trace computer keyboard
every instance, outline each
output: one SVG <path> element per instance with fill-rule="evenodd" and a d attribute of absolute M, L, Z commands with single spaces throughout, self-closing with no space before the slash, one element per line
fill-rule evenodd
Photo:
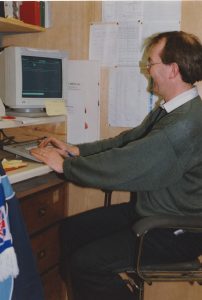
<path fill-rule="evenodd" d="M 31 141 L 29 142 L 18 143 L 14 144 L 8 145 L 3 146 L 3 150 L 7 151 L 20 156 L 37 162 L 42 162 L 38 160 L 35 157 L 30 154 L 30 150 L 33 148 L 39 147 L 38 146 L 38 141 Z"/>

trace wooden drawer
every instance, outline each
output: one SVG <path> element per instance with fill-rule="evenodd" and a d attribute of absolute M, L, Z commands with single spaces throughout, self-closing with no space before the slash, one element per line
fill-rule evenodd
<path fill-rule="evenodd" d="M 65 209 L 67 198 L 66 190 L 65 188 L 65 184 L 61 184 L 54 187 L 35 193 L 24 198 L 20 202 L 23 215 L 29 234 L 31 234 L 42 229 L 51 224 L 61 219 L 65 216 Z"/>
<path fill-rule="evenodd" d="M 37 261 L 37 264 L 39 272 L 42 273 L 48 269 L 49 268 L 56 265 L 58 263 L 59 259 L 59 241 L 58 230 L 59 226 L 54 226 L 36 236 L 31 239 L 32 249 Z"/>
<path fill-rule="evenodd" d="M 68 187 L 67 183 L 52 172 L 52 173 L 19 183 L 15 184 L 14 188 L 17 196 L 20 202 L 22 212 L 30 237 L 33 253 L 35 255 L 39 273 L 40 273 L 45 293 L 45 300 L 67 300 L 65 287 L 59 275 L 58 270 L 59 254 L 60 250 L 58 230 L 60 221 L 62 219 L 67 215 L 66 211 L 68 198 Z"/>
<path fill-rule="evenodd" d="M 44 288 L 45 300 L 66 300 L 67 298 L 66 293 L 66 289 L 65 285 L 60 277 L 58 270 L 58 268 L 54 268 L 54 269 L 50 271 L 42 276 L 42 283 Z"/>

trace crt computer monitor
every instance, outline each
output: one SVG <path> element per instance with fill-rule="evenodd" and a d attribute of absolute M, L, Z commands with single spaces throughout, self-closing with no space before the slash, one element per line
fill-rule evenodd
<path fill-rule="evenodd" d="M 38 111 L 45 109 L 45 100 L 67 100 L 67 53 L 63 51 L 39 49 L 20 47 L 6 47 L 0 54 L 0 97 L 5 106 L 18 112 Z"/>

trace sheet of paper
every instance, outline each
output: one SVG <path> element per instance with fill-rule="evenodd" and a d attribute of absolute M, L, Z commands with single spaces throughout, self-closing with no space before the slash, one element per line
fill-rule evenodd
<path fill-rule="evenodd" d="M 141 33 L 141 40 L 140 44 L 143 45 L 145 40 L 146 39 L 150 36 L 157 33 L 168 31 L 176 31 L 180 30 L 180 23 L 179 21 L 173 22 L 175 21 L 164 21 L 166 22 L 160 21 L 154 21 L 152 22 L 145 22 L 142 24 Z M 143 51 L 142 50 L 140 57 L 143 55 Z"/>
<path fill-rule="evenodd" d="M 181 19 L 181 1 L 179 0 L 177 1 L 142 1 L 143 5 L 143 16 L 142 20 L 145 22 L 162 21 L 162 22 L 173 21 L 173 22 L 177 21 Z"/>
<path fill-rule="evenodd" d="M 89 56 L 90 60 L 96 60 L 100 61 L 102 65 L 106 65 L 106 66 L 110 65 L 112 66 L 117 64 L 118 56 L 118 30 L 119 28 L 117 23 L 111 24 L 106 24 L 101 23 L 97 24 L 92 24 L 90 27 L 90 37 Z"/>
<path fill-rule="evenodd" d="M 157 1 L 151 0 L 153 1 L 103 1 L 102 6 L 102 22 L 118 22 L 122 21 L 126 22 L 131 21 L 143 21 L 150 22 L 158 20 L 159 21 L 173 21 L 180 20 L 181 16 L 181 0 L 173 1 Z"/>
<path fill-rule="evenodd" d="M 102 4 L 102 21 L 105 22 L 109 22 L 118 21 L 116 22 L 124 21 L 128 22 L 129 21 L 137 21 L 141 19 L 142 17 L 142 13 L 143 1 L 103 1 Z"/>
<path fill-rule="evenodd" d="M 152 23 L 146 22 L 143 23 L 142 28 L 142 41 L 149 37 L 150 36 L 157 33 L 168 31 L 173 31 L 178 30 L 180 29 L 180 25 L 179 21 L 164 21 L 166 22 L 158 21 L 153 21 Z M 151 25 L 153 26 L 150 26 Z"/>
<path fill-rule="evenodd" d="M 110 69 L 109 80 L 109 107 L 108 105 L 109 124 L 110 126 L 121 127 L 134 127 L 139 125 L 143 120 L 148 113 L 152 110 L 155 105 L 157 101 L 159 101 L 158 97 L 149 91 L 149 85 L 148 78 L 144 77 L 139 71 L 139 68 L 135 67 L 117 67 Z"/>
<path fill-rule="evenodd" d="M 137 65 L 140 58 L 140 22 L 121 22 L 114 24 L 105 24 L 101 23 L 97 24 L 92 24 L 90 31 L 90 43 L 89 56 L 90 60 L 96 60 L 100 61 L 102 66 L 132 65 Z"/>
<path fill-rule="evenodd" d="M 82 91 L 78 89 L 72 89 L 72 85 L 70 88 L 69 86 L 68 97 L 68 117 L 67 136 L 67 140 L 69 143 L 76 144 L 83 142 L 84 142 L 84 121 L 85 123 L 84 116 L 84 104 L 82 96 Z"/>
<path fill-rule="evenodd" d="M 66 114 L 67 112 L 66 111 L 65 102 L 60 100 L 46 100 L 45 103 L 46 112 L 48 116 L 67 115 Z"/>
<path fill-rule="evenodd" d="M 140 47 L 141 40 L 140 31 L 140 23 L 138 22 L 120 22 L 118 28 L 119 26 L 118 37 L 118 58 L 117 65 L 122 66 L 132 65 L 137 66 L 139 65 L 139 61 L 141 56 Z"/>
<path fill-rule="evenodd" d="M 68 110 L 67 139 L 70 143 L 74 144 L 86 142 L 90 142 L 99 139 L 100 129 L 100 115 L 99 96 L 100 66 L 97 61 L 77 60 L 70 60 L 68 63 L 68 97 L 67 106 Z"/>
<path fill-rule="evenodd" d="M 144 118 L 148 112 L 148 96 L 144 99 L 141 98 L 141 84 L 139 72 L 139 68 L 135 67 L 118 67 L 110 69 L 109 80 L 109 123 L 111 126 L 124 127 L 133 127 L 139 125 Z"/>

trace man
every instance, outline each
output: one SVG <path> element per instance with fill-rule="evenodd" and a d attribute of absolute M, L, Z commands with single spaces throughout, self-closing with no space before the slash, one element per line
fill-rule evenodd
<path fill-rule="evenodd" d="M 202 79 L 202 45 L 196 37 L 190 34 L 181 32 L 167 32 L 159 34 L 151 38 L 146 47 L 148 57 L 147 68 L 152 79 L 154 92 L 163 98 L 161 106 L 154 109 L 143 122 L 140 126 L 124 132 L 113 138 L 76 146 L 71 146 L 50 137 L 43 142 L 38 149 L 32 150 L 32 154 L 59 173 L 63 173 L 67 180 L 83 186 L 112 190 L 133 191 L 137 192 L 137 203 L 127 203 L 113 206 L 109 208 L 100 208 L 67 218 L 61 227 L 62 239 L 62 259 L 65 272 L 70 274 L 74 299 L 79 300 L 134 300 L 135 296 L 127 287 L 118 274 L 134 265 L 136 249 L 136 240 L 131 228 L 134 222 L 144 216 L 168 214 L 173 215 L 202 215 L 202 107 L 202 103 L 194 83 Z M 155 230 L 145 244 L 143 258 L 143 263 L 170 262 L 183 261 L 197 257 L 202 251 L 202 245 L 196 237 L 197 233 L 183 233 L 176 235 L 174 230 Z M 55 149 L 45 148 L 49 142 L 54 145 Z M 74 158 L 65 158 L 69 152 Z M 139 291 L 135 290 L 134 294 L 138 295 Z M 192 243 L 192 249 L 188 247 Z"/>

